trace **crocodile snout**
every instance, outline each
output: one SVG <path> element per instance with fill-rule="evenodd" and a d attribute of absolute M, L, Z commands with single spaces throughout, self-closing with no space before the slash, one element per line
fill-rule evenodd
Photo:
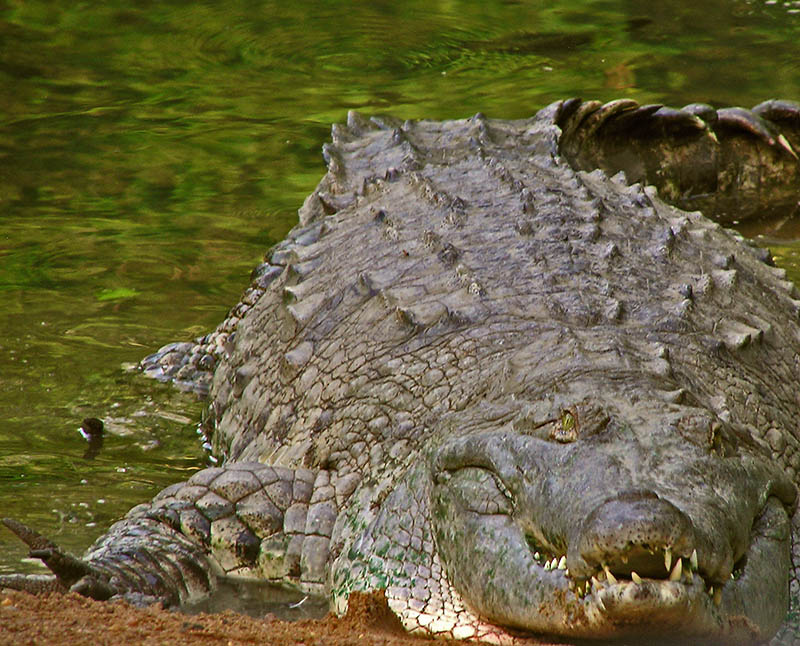
<path fill-rule="evenodd" d="M 644 577 L 666 580 L 671 574 L 672 556 L 689 558 L 695 548 L 695 535 L 690 519 L 673 504 L 650 491 L 642 490 L 627 490 L 599 504 L 586 518 L 580 527 L 578 535 L 572 538 L 567 554 L 567 565 L 570 571 L 579 577 L 588 577 L 605 568 L 615 575 L 630 578 L 632 572 Z"/>

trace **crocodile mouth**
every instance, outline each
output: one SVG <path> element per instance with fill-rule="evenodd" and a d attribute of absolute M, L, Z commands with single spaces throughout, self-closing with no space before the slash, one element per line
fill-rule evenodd
<path fill-rule="evenodd" d="M 478 439 L 480 451 L 471 450 L 465 465 L 463 444 L 452 443 L 440 456 L 432 494 L 432 517 L 435 541 L 448 578 L 472 612 L 513 633 L 533 633 L 581 639 L 615 640 L 636 637 L 659 643 L 750 644 L 770 639 L 783 622 L 788 606 L 791 530 L 788 510 L 794 501 L 794 489 L 767 468 L 752 462 L 746 470 L 737 467 L 736 480 L 720 469 L 716 478 L 746 483 L 727 502 L 713 490 L 693 491 L 674 505 L 650 490 L 626 490 L 592 503 L 589 495 L 553 498 L 556 489 L 531 468 L 502 469 L 506 450 L 522 455 L 513 439 L 496 440 L 500 436 Z M 590 491 L 580 483 L 576 490 Z"/>
<path fill-rule="evenodd" d="M 769 499 L 753 524 L 748 547 L 723 577 L 719 572 L 711 573 L 695 547 L 678 554 L 670 545 L 631 545 L 594 565 L 594 573 L 575 574 L 570 571 L 568 553 L 551 552 L 537 544 L 536 540 L 525 536 L 533 567 L 538 572 L 537 583 L 550 586 L 554 599 L 561 595 L 564 616 L 571 618 L 560 627 L 551 625 L 548 629 L 567 636 L 609 639 L 647 637 L 649 642 L 668 643 L 700 643 L 751 644 L 769 637 L 782 622 L 788 603 L 789 521 L 783 502 L 774 496 Z M 539 631 L 534 620 L 527 627 Z"/>
<path fill-rule="evenodd" d="M 725 595 L 745 573 L 747 559 L 743 558 L 730 575 L 730 581 L 713 583 L 701 573 L 697 550 L 693 549 L 689 556 L 674 556 L 670 547 L 658 549 L 646 548 L 646 558 L 636 554 L 636 549 L 600 565 L 594 573 L 587 577 L 573 576 L 568 567 L 566 554 L 559 555 L 550 553 L 532 543 L 530 545 L 533 558 L 543 579 L 548 579 L 555 589 L 569 589 L 568 601 L 583 608 L 590 626 L 587 636 L 600 636 L 603 632 L 608 637 L 632 634 L 651 634 L 656 627 L 664 628 L 671 625 L 682 631 L 688 628 L 686 608 L 700 609 L 710 616 L 719 614 Z M 660 568 L 653 568 L 651 564 L 657 559 L 663 559 Z M 575 634 L 574 627 L 568 633 Z"/>
<path fill-rule="evenodd" d="M 647 548 L 649 562 L 663 555 L 663 576 L 651 571 L 652 567 L 639 567 L 646 574 L 640 575 L 636 570 L 636 562 L 643 560 L 632 554 L 619 556 L 619 564 L 603 563 L 596 573 L 587 578 L 573 578 L 567 566 L 567 554 L 557 555 L 550 554 L 543 548 L 537 548 L 535 541 L 529 538 L 534 560 L 540 565 L 543 571 L 562 572 L 568 581 L 569 589 L 575 593 L 577 597 L 582 598 L 590 594 L 597 595 L 608 586 L 629 583 L 643 586 L 645 582 L 694 584 L 695 579 L 706 582 L 698 572 L 699 566 L 697 550 L 693 549 L 689 557 L 673 557 L 672 550 L 669 546 L 659 550 Z M 705 584 L 707 595 L 713 599 L 716 606 L 721 604 L 723 583 L 716 585 Z M 737 568 L 730 576 L 734 581 L 742 568 Z"/>
<path fill-rule="evenodd" d="M 669 546 L 653 547 L 633 546 L 597 565 L 590 575 L 578 575 L 570 571 L 567 553 L 548 552 L 527 537 L 523 537 L 525 556 L 508 559 L 509 549 L 514 546 L 507 533 L 499 542 L 496 526 L 490 533 L 498 549 L 494 556 L 485 551 L 476 558 L 487 568 L 473 580 L 467 580 L 453 568 L 446 568 L 449 576 L 473 611 L 514 634 L 536 633 L 583 639 L 613 640 L 645 637 L 649 643 L 713 644 L 752 644 L 768 639 L 782 623 L 788 605 L 789 521 L 782 502 L 771 496 L 763 512 L 755 522 L 749 547 L 729 572 L 726 580 L 708 572 L 702 557 L 694 547 L 689 554 L 677 554 Z M 496 585 L 497 575 L 514 577 Z M 465 530 L 474 536 L 478 534 L 473 526 Z M 497 558 L 510 566 L 504 569 Z M 499 586 L 505 587 L 500 595 L 496 591 Z"/>

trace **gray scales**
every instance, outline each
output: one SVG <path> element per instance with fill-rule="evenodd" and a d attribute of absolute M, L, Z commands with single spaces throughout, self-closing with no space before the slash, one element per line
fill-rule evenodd
<path fill-rule="evenodd" d="M 4 576 L 0 583 L 30 589 L 71 588 L 93 597 L 184 603 L 212 592 L 220 575 L 287 581 L 327 596 L 341 613 L 351 591 L 385 588 L 388 604 L 410 631 L 502 643 L 524 641 L 533 634 L 570 639 L 674 635 L 684 643 L 736 643 L 793 642 L 797 626 L 783 620 L 800 595 L 800 517 L 795 512 L 800 456 L 800 334 L 798 293 L 768 254 L 719 224 L 749 216 L 797 212 L 800 189 L 800 105 L 772 100 L 750 111 L 694 105 L 678 110 L 621 101 L 609 103 L 558 101 L 527 120 L 403 121 L 350 114 L 323 149 L 328 171 L 300 210 L 300 222 L 253 273 L 252 284 L 216 331 L 194 342 L 170 344 L 141 363 L 145 373 L 210 396 L 204 424 L 222 466 L 206 469 L 133 509 L 78 559 L 14 520 L 5 521 L 58 576 Z"/>

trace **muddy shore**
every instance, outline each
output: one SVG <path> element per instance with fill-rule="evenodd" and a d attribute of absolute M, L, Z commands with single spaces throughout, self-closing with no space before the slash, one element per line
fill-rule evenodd
<path fill-rule="evenodd" d="M 408 635 L 388 608 L 381 594 L 353 594 L 347 616 L 340 618 L 329 615 L 320 620 L 282 621 L 271 615 L 258 619 L 227 611 L 222 613 L 189 615 L 156 607 L 136 608 L 122 602 L 97 602 L 75 594 L 52 594 L 37 596 L 10 590 L 0 590 L 0 646 L 43 646 L 53 644 L 69 644 L 73 646 L 119 646 L 123 645 L 166 646 L 250 646 L 254 645 L 295 646 L 413 646 L 453 644 L 460 643 L 442 640 L 433 641 Z"/>

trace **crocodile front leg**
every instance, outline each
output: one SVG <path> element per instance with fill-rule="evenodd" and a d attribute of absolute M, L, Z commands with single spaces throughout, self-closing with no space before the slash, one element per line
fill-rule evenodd
<path fill-rule="evenodd" d="M 327 569 L 330 538 L 338 510 L 357 484 L 356 477 L 338 479 L 332 485 L 329 472 L 266 466 L 258 463 L 239 463 L 200 471 L 185 482 L 168 487 L 148 503 L 133 508 L 87 551 L 82 560 L 68 555 L 51 542 L 13 520 L 5 523 L 31 547 L 31 555 L 42 559 L 55 575 L 51 577 L 10 575 L 0 577 L 0 586 L 32 591 L 62 588 L 100 599 L 121 596 L 140 603 L 160 601 L 166 605 L 180 604 L 212 593 L 219 575 L 255 577 L 268 580 L 294 582 L 307 591 L 322 591 Z"/>
<path fill-rule="evenodd" d="M 168 606 L 213 589 L 215 578 L 211 564 L 205 553 L 192 541 L 180 535 L 153 518 L 140 518 L 133 522 L 122 521 L 114 526 L 109 534 L 116 542 L 113 549 L 100 554 L 97 558 L 78 558 L 64 551 L 57 545 L 16 520 L 5 518 L 1 521 L 30 547 L 30 556 L 41 559 L 53 575 L 31 575 L 13 574 L 0 576 L 0 587 L 23 590 L 35 594 L 53 591 L 72 591 L 97 600 L 103 600 L 122 595 L 138 605 L 160 601 Z"/>

